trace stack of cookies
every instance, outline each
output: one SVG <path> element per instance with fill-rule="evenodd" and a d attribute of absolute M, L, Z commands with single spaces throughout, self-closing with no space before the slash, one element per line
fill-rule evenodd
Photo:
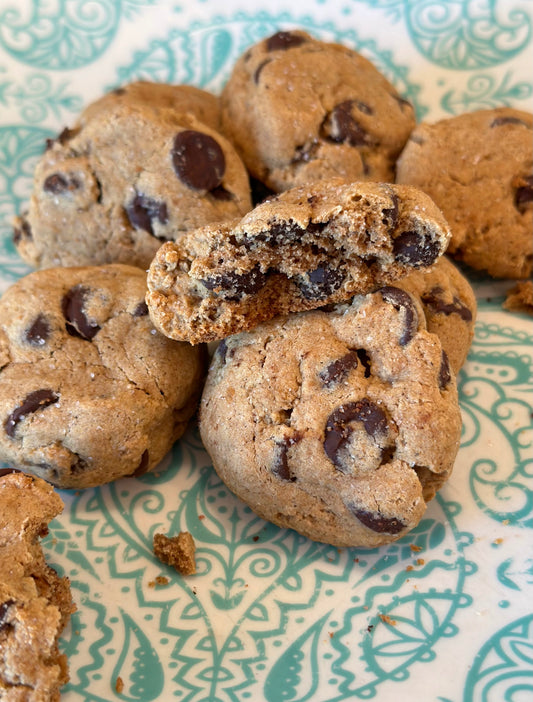
<path fill-rule="evenodd" d="M 531 115 L 505 108 L 455 118 L 436 125 L 417 125 L 413 108 L 369 61 L 345 46 L 322 42 L 298 30 L 282 31 L 254 45 L 239 58 L 219 98 L 195 87 L 138 82 L 119 88 L 88 106 L 71 127 L 49 142 L 35 169 L 34 189 L 27 209 L 16 218 L 14 242 L 21 256 L 37 270 L 11 287 L 0 302 L 2 372 L 0 458 L 61 488 L 92 486 L 152 470 L 183 432 L 200 399 L 200 428 L 203 442 L 224 482 L 262 517 L 318 540 L 341 546 L 377 546 L 399 538 L 418 523 L 427 503 L 452 472 L 462 426 L 454 377 L 465 361 L 473 334 L 477 302 L 467 280 L 445 252 L 496 276 L 528 277 L 532 266 L 531 238 Z M 209 342 L 216 347 L 206 379 L 204 363 Z"/>

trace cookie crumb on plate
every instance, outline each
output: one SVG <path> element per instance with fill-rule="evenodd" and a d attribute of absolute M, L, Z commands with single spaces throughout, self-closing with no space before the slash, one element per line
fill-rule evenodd
<path fill-rule="evenodd" d="M 165 535 L 161 533 L 155 533 L 153 541 L 153 548 L 155 556 L 164 563 L 173 566 L 177 572 L 183 575 L 190 575 L 196 573 L 195 553 L 195 543 L 192 535 L 188 532 L 180 532 L 177 536 L 171 537 Z"/>

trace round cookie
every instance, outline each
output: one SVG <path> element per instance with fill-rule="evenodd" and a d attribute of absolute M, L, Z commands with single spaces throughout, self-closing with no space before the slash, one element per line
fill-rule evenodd
<path fill-rule="evenodd" d="M 500 278 L 528 278 L 533 271 L 533 114 L 510 108 L 503 107 L 467 113 L 430 124 L 419 124 L 413 132 L 397 163 L 397 182 L 416 186 L 428 193 L 443 212 L 451 227 L 452 237 L 448 252 L 472 267 Z"/>
<path fill-rule="evenodd" d="M 354 293 L 365 293 L 397 280 L 413 271 L 428 269 L 446 249 L 450 235 L 444 217 L 427 196 L 415 188 L 370 182 L 346 183 L 338 178 L 290 189 L 257 206 L 242 219 L 197 229 L 176 242 L 168 242 L 159 249 L 149 268 L 147 301 L 152 318 L 158 329 L 171 338 L 197 343 L 211 341 L 248 329 L 279 314 L 306 310 L 349 299 Z"/>
<path fill-rule="evenodd" d="M 47 533 L 49 522 L 63 510 L 63 504 L 60 498 L 46 482 L 30 476 L 18 473 L 0 471 L 0 700 L 26 700 L 59 701 L 61 688 L 69 679 L 67 657 L 59 651 L 58 643 L 60 635 L 74 610 L 68 578 L 59 576 L 46 562 L 39 538 Z"/>
<path fill-rule="evenodd" d="M 28 211 L 15 222 L 14 242 L 22 258 L 35 267 L 95 265 L 117 262 L 147 268 L 162 241 L 178 239 L 184 232 L 211 222 L 220 222 L 246 213 L 251 207 L 249 182 L 246 170 L 231 144 L 221 135 L 198 121 L 191 114 L 178 114 L 169 109 L 155 110 L 125 103 L 103 110 L 81 128 L 63 132 L 57 140 L 51 142 L 35 168 L 33 190 Z"/>
<path fill-rule="evenodd" d="M 222 128 L 235 145 L 252 176 L 273 190 L 279 192 L 308 181 L 337 176 L 349 181 L 361 180 L 394 181 L 395 161 L 415 124 L 414 110 L 372 63 L 358 53 L 342 45 L 319 41 L 303 31 L 279 32 L 254 45 L 239 58 L 221 94 Z"/>
<path fill-rule="evenodd" d="M 157 332 L 151 323 L 145 302 L 146 276 L 140 269 L 120 264 L 98 267 L 58 268 L 34 272 L 13 284 L 0 299 L 0 458 L 16 468 L 43 478 L 60 488 L 82 488 L 103 484 L 124 476 L 143 474 L 156 466 L 183 432 L 197 405 L 203 379 L 205 359 L 203 348 L 171 341 Z"/>
<path fill-rule="evenodd" d="M 355 296 L 350 304 L 277 318 L 249 332 L 229 337 L 220 343 L 211 363 L 201 402 L 200 429 L 202 440 L 222 481 L 261 517 L 313 539 L 339 546 L 375 547 L 400 538 L 419 523 L 428 502 L 450 475 L 459 444 L 461 423 L 455 380 L 437 336 L 426 331 L 424 315 L 416 298 L 393 285 L 364 296 Z"/>
<path fill-rule="evenodd" d="M 445 256 L 441 256 L 427 272 L 416 271 L 394 284 L 418 297 L 422 305 L 428 330 L 438 336 L 452 368 L 456 375 L 464 364 L 474 336 L 474 330 L 477 311 L 477 303 L 475 294 L 469 282 L 457 267 Z"/>
<path fill-rule="evenodd" d="M 86 122 L 119 105 L 137 105 L 149 108 L 157 112 L 167 109 L 171 109 L 178 113 L 190 113 L 201 122 L 212 129 L 218 130 L 220 126 L 220 110 L 218 97 L 206 91 L 191 85 L 179 84 L 178 85 L 146 81 L 135 81 L 112 90 L 86 106 L 80 115 L 76 127 L 84 126 Z"/>

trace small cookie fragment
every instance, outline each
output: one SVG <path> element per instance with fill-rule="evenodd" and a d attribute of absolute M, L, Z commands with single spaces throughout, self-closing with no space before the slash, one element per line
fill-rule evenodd
<path fill-rule="evenodd" d="M 96 114 L 78 127 L 65 131 L 55 140 L 49 142 L 34 171 L 33 189 L 27 212 L 21 213 L 14 223 L 14 243 L 23 260 L 36 268 L 123 263 L 146 269 L 162 242 L 177 239 L 188 231 L 202 225 L 244 215 L 251 207 L 249 179 L 245 168 L 232 145 L 217 131 L 199 121 L 190 113 L 178 113 L 169 108 L 154 109 L 133 101 L 113 102 L 96 110 Z"/>
<path fill-rule="evenodd" d="M 69 581 L 66 577 L 61 577 L 46 562 L 39 539 L 48 532 L 48 523 L 64 509 L 62 501 L 49 485 L 41 480 L 18 472 L 0 476 L 0 700 L 40 700 L 48 702 L 59 702 L 61 688 L 69 679 L 67 657 L 59 651 L 58 643 L 60 635 L 76 608 L 72 600 Z"/>
<path fill-rule="evenodd" d="M 424 312 L 417 296 L 390 284 L 368 295 L 356 295 L 350 302 L 316 310 L 278 317 L 247 332 L 229 337 L 219 344 L 211 363 L 200 406 L 200 435 L 219 478 L 259 516 L 282 527 L 291 528 L 311 539 L 338 546 L 375 547 L 401 538 L 418 524 L 429 501 L 450 476 L 459 446 L 461 421 L 454 373 L 436 335 L 427 331 Z"/>
<path fill-rule="evenodd" d="M 346 300 L 356 293 L 365 293 L 406 276 L 411 271 L 428 269 L 445 250 L 451 234 L 441 213 L 423 192 L 410 187 L 373 183 L 344 183 L 340 178 L 308 184 L 286 191 L 258 205 L 242 219 L 197 229 L 177 242 L 169 242 L 160 248 L 149 268 L 147 302 L 153 322 L 164 335 L 194 343 L 217 340 L 252 327 L 279 314 L 317 308 L 330 303 Z"/>
<path fill-rule="evenodd" d="M 183 575 L 191 575 L 196 573 L 195 550 L 196 549 L 194 540 L 189 531 L 181 532 L 176 536 L 170 537 L 162 533 L 154 533 L 153 544 L 154 555 L 162 562 L 175 568 L 177 572 Z"/>
<path fill-rule="evenodd" d="M 512 108 L 503 107 L 461 114 L 432 124 L 422 123 L 414 129 L 397 163 L 397 182 L 416 186 L 425 191 L 442 211 L 450 226 L 452 233 L 448 253 L 478 270 L 486 271 L 494 277 L 524 279 L 532 274 L 533 264 L 533 114 Z"/>
<path fill-rule="evenodd" d="M 528 280 L 526 281 L 520 281 L 507 292 L 506 299 L 503 306 L 510 311 L 526 313 L 533 316 L 533 281 Z"/>
<path fill-rule="evenodd" d="M 221 95 L 222 128 L 234 144 L 253 177 L 277 192 L 314 180 L 341 177 L 350 182 L 355 180 L 394 181 L 395 161 L 415 124 L 414 108 L 371 62 L 349 47 L 319 40 L 300 30 L 279 32 L 259 42 L 247 50 L 237 61 Z"/>
<path fill-rule="evenodd" d="M 23 471 L 34 474 L 61 488 L 93 487 L 127 476 L 140 476 L 156 467 L 184 431 L 197 406 L 205 370 L 205 349 L 172 341 L 157 332 L 151 323 L 145 301 L 146 273 L 138 268 L 119 264 L 104 266 L 47 269 L 29 274 L 12 285 L 0 300 L 0 459 Z"/>

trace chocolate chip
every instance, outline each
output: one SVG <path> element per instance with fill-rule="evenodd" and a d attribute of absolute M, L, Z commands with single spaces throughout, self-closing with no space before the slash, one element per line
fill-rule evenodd
<path fill-rule="evenodd" d="M 364 398 L 360 400 L 342 405 L 331 413 L 326 423 L 324 449 L 327 456 L 336 466 L 342 468 L 341 453 L 349 441 L 354 428 L 352 424 L 356 422 L 360 422 L 369 436 L 376 437 L 387 433 L 388 426 L 387 417 L 384 411 L 370 399 Z"/>
<path fill-rule="evenodd" d="M 255 294 L 264 286 L 266 279 L 266 275 L 261 272 L 259 265 L 256 265 L 252 270 L 241 274 L 231 271 L 221 274 L 216 274 L 201 281 L 206 288 L 229 300 L 238 300 L 243 294 Z"/>
<path fill-rule="evenodd" d="M 222 185 L 216 187 L 209 191 L 209 195 L 211 195 L 215 200 L 222 201 L 229 201 L 233 199 L 232 193 L 224 188 Z"/>
<path fill-rule="evenodd" d="M 384 208 L 383 211 L 384 220 L 387 225 L 391 230 L 395 230 L 398 222 L 399 212 L 399 202 L 398 197 L 395 193 L 391 191 L 390 194 L 392 205 L 390 208 Z"/>
<path fill-rule="evenodd" d="M 33 238 L 31 228 L 29 222 L 25 218 L 21 216 L 20 219 L 20 226 L 14 228 L 13 233 L 13 242 L 15 246 L 19 245 L 23 239 L 30 240 Z"/>
<path fill-rule="evenodd" d="M 367 510 L 361 509 L 352 504 L 347 504 L 348 508 L 361 523 L 373 531 L 378 533 L 399 534 L 407 525 L 398 518 L 387 518 L 379 513 L 374 513 Z"/>
<path fill-rule="evenodd" d="M 267 51 L 285 50 L 297 47 L 306 42 L 306 39 L 300 35 L 294 34 L 288 31 L 280 31 L 267 39 L 266 45 Z"/>
<path fill-rule="evenodd" d="M 220 185 L 225 172 L 225 158 L 223 150 L 215 139 L 204 133 L 193 130 L 184 130 L 176 135 L 171 154 L 173 166 L 178 178 L 188 187 L 195 190 L 202 190 L 211 191 Z"/>
<path fill-rule="evenodd" d="M 394 307 L 398 311 L 404 311 L 404 330 L 399 340 L 400 345 L 405 346 L 414 336 L 418 328 L 418 314 L 411 296 L 405 291 L 399 288 L 392 286 L 384 286 L 379 291 L 383 299 Z"/>
<path fill-rule="evenodd" d="M 530 176 L 518 179 L 518 186 L 515 192 L 515 205 L 520 213 L 524 213 L 529 207 L 533 201 L 533 176 Z"/>
<path fill-rule="evenodd" d="M 364 368 L 364 377 L 366 378 L 370 377 L 371 373 L 371 363 L 369 355 L 365 349 L 360 348 L 355 351 L 357 355 L 360 362 Z"/>
<path fill-rule="evenodd" d="M 131 477 L 139 477 L 143 475 L 148 471 L 149 463 L 149 452 L 147 448 L 143 453 L 140 460 L 139 464 L 135 470 L 131 475 Z"/>
<path fill-rule="evenodd" d="M 518 118 L 513 116 L 500 116 L 502 117 L 497 117 L 490 123 L 490 128 L 497 127 L 508 124 L 518 124 L 530 128 L 530 125 Z"/>
<path fill-rule="evenodd" d="M 149 314 L 148 306 L 147 305 L 145 301 L 144 300 L 140 302 L 139 302 L 135 308 L 132 313 L 132 316 L 136 318 L 145 316 Z"/>
<path fill-rule="evenodd" d="M 39 389 L 27 395 L 22 404 L 11 413 L 4 423 L 4 428 L 7 435 L 13 438 L 18 423 L 24 419 L 26 415 L 35 412 L 40 409 L 43 409 L 59 400 L 59 396 L 50 389 Z"/>
<path fill-rule="evenodd" d="M 326 263 L 307 273 L 307 274 L 300 276 L 297 282 L 301 293 L 304 298 L 311 300 L 320 300 L 328 297 L 341 287 L 344 280 L 344 274 L 342 268 L 331 268 Z"/>
<path fill-rule="evenodd" d="M 35 319 L 29 328 L 25 332 L 24 337 L 26 342 L 33 346 L 44 346 L 48 338 L 51 330 L 50 325 L 46 317 L 41 312 Z"/>
<path fill-rule="evenodd" d="M 63 296 L 62 305 L 62 309 L 66 322 L 66 330 L 72 336 L 79 337 L 86 340 L 91 340 L 97 334 L 100 329 L 98 324 L 90 322 L 86 316 L 83 310 L 85 299 L 89 292 L 87 288 L 81 285 L 77 285 L 70 290 Z"/>
<path fill-rule="evenodd" d="M 259 82 L 260 75 L 263 69 L 267 64 L 271 62 L 272 59 L 268 58 L 267 58 L 259 64 L 254 73 L 253 78 L 255 84 L 258 84 Z"/>
<path fill-rule="evenodd" d="M 446 353 L 443 349 L 442 352 L 441 363 L 439 371 L 439 387 L 442 391 L 450 383 L 451 379 L 451 373 L 449 361 Z"/>
<path fill-rule="evenodd" d="M 428 266 L 435 262 L 440 253 L 440 247 L 437 241 L 428 241 L 426 237 L 414 231 L 408 231 L 402 233 L 393 240 L 393 252 L 396 259 L 399 263 L 417 268 L 424 266 Z"/>
<path fill-rule="evenodd" d="M 308 163 L 312 161 L 316 156 L 320 143 L 318 139 L 314 139 L 304 144 L 295 147 L 294 155 L 291 161 L 292 164 Z"/>
<path fill-rule="evenodd" d="M 296 482 L 296 477 L 292 476 L 289 468 L 287 456 L 288 450 L 291 444 L 291 440 L 286 440 L 282 443 L 278 441 L 277 446 L 277 450 L 275 460 L 275 462 L 272 467 L 272 473 L 281 480 L 292 482 Z"/>
<path fill-rule="evenodd" d="M 320 371 L 319 376 L 323 384 L 328 387 L 338 384 L 344 380 L 352 369 L 357 368 L 359 361 L 357 353 L 354 351 L 350 351 L 340 358 L 334 361 Z"/>
<path fill-rule="evenodd" d="M 49 150 L 56 143 L 63 145 L 66 143 L 79 133 L 80 129 L 78 128 L 72 129 L 65 127 L 59 134 L 55 139 L 46 139 L 46 150 Z"/>
<path fill-rule="evenodd" d="M 17 469 L 13 468 L 1 468 L 0 471 L 0 478 L 13 473 L 20 473 L 21 471 Z"/>
<path fill-rule="evenodd" d="M 327 138 L 337 143 L 345 143 L 355 147 L 365 145 L 376 145 L 376 141 L 361 125 L 353 116 L 353 107 L 357 106 L 357 102 L 352 100 L 347 100 L 335 106 L 331 112 L 326 117 L 322 125 L 321 130 L 322 134 Z"/>
<path fill-rule="evenodd" d="M 66 192 L 71 192 L 80 188 L 80 183 L 74 176 L 70 176 L 60 173 L 55 173 L 46 178 L 43 184 L 43 190 L 51 194 L 60 195 Z"/>
<path fill-rule="evenodd" d="M 295 243 L 299 242 L 308 229 L 304 228 L 292 220 L 285 221 L 272 221 L 268 223 L 268 228 L 256 233 L 244 239 L 244 243 L 247 248 L 252 248 L 256 242 L 265 243 L 270 246 L 275 247 L 286 244 Z"/>
<path fill-rule="evenodd" d="M 444 290 L 439 286 L 435 286 L 427 293 L 421 296 L 422 301 L 434 314 L 443 314 L 447 316 L 453 314 L 457 314 L 466 322 L 472 322 L 472 312 L 457 296 L 453 296 L 451 304 L 444 302 L 443 298 Z"/>
<path fill-rule="evenodd" d="M 117 87 L 111 91 L 111 94 L 118 96 L 122 96 L 122 95 L 126 94 L 126 92 L 125 88 L 121 87 Z"/>
<path fill-rule="evenodd" d="M 131 202 L 125 208 L 129 220 L 133 227 L 146 231 L 153 236 L 154 235 L 153 222 L 156 218 L 162 224 L 168 223 L 168 211 L 166 203 L 149 197 L 142 194 L 136 194 Z"/>

